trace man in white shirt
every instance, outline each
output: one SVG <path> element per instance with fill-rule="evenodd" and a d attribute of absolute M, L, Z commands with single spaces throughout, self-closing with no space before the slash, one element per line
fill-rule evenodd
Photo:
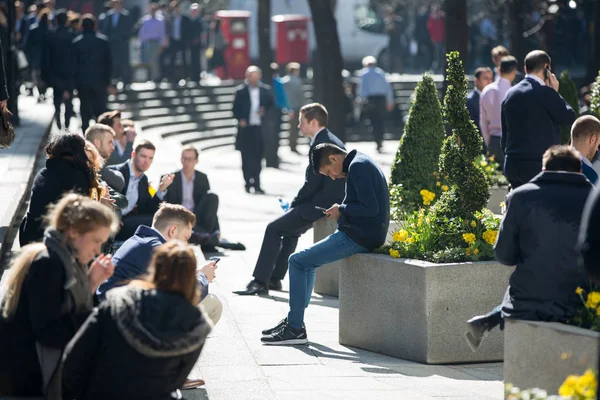
<path fill-rule="evenodd" d="M 237 88 L 233 105 L 233 115 L 238 121 L 238 132 L 236 138 L 236 149 L 241 152 L 242 160 L 242 169 L 245 182 L 245 189 L 249 194 L 253 188 L 255 194 L 264 194 L 260 182 L 260 174 L 262 167 L 262 158 L 264 149 L 263 130 L 262 132 L 263 117 L 274 105 L 274 99 L 270 87 L 261 83 L 262 73 L 258 67 L 250 66 L 246 72 L 246 82 Z"/>

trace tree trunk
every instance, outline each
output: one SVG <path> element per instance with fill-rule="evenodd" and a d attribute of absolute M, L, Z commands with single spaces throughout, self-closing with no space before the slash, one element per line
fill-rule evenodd
<path fill-rule="evenodd" d="M 510 49 L 511 53 L 517 60 L 521 68 L 524 69 L 524 65 L 523 65 L 526 54 L 525 45 L 525 39 L 523 35 L 525 28 L 523 19 L 525 12 L 525 2 L 521 0 L 511 0 L 509 4 L 509 10 L 510 42 L 511 44 Z"/>
<path fill-rule="evenodd" d="M 14 125 L 20 125 L 20 120 L 18 110 L 18 97 L 17 76 L 18 72 L 15 48 L 15 23 L 16 15 L 14 2 L 8 1 L 8 8 L 7 18 L 8 26 L 6 38 L 3 38 L 4 62 L 7 86 L 9 98 L 7 103 L 8 109 L 13 113 L 11 120 Z"/>
<path fill-rule="evenodd" d="M 258 5 L 258 16 L 257 20 L 258 28 L 259 60 L 259 66 L 262 70 L 263 74 L 263 81 L 268 84 L 271 85 L 272 75 L 270 69 L 270 65 L 272 61 L 271 36 L 271 0 L 259 0 Z"/>
<path fill-rule="evenodd" d="M 445 20 L 446 38 L 446 53 L 453 51 L 458 51 L 464 67 L 466 67 L 468 59 L 469 27 L 467 17 L 467 0 L 446 0 L 445 4 L 446 22 Z"/>
<path fill-rule="evenodd" d="M 345 99 L 342 76 L 343 63 L 336 21 L 334 12 L 336 3 L 320 0 L 309 0 L 310 7 L 317 45 L 317 54 L 318 60 L 316 67 L 314 85 L 321 88 L 321 102 L 327 107 L 329 115 L 329 129 L 333 132 L 343 141 L 346 137 L 345 126 L 344 103 Z"/>
<path fill-rule="evenodd" d="M 600 5 L 597 1 L 592 4 L 593 10 L 593 15 L 589 27 L 590 42 L 588 62 L 586 78 L 587 83 L 593 82 L 599 73 L 600 67 Z"/>

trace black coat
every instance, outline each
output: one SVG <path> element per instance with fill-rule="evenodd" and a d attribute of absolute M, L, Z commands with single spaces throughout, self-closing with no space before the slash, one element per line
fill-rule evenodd
<path fill-rule="evenodd" d="M 475 124 L 479 132 L 481 132 L 480 125 L 480 94 L 477 90 L 473 90 L 467 97 L 466 105 L 469 112 L 471 118 Z"/>
<path fill-rule="evenodd" d="M 49 30 L 48 24 L 37 22 L 31 25 L 24 46 L 24 51 L 31 69 L 36 70 L 42 69 L 41 68 L 43 49 L 45 38 Z"/>
<path fill-rule="evenodd" d="M 585 267 L 588 274 L 596 283 L 600 283 L 600 187 L 597 187 L 588 198 L 584 211 L 582 219 L 579 241 L 579 247 L 581 254 L 580 264 Z"/>
<path fill-rule="evenodd" d="M 75 87 L 107 88 L 110 83 L 112 63 L 111 65 L 111 55 L 106 36 L 92 31 L 85 31 L 73 40 L 73 63 Z"/>
<path fill-rule="evenodd" d="M 139 195 L 136 207 L 131 213 L 144 214 L 153 214 L 157 211 L 159 206 L 162 201 L 156 196 L 152 196 L 149 191 L 149 184 L 147 176 L 144 174 L 138 184 L 138 191 Z M 121 191 L 121 194 L 126 195 L 129 184 L 130 176 L 129 161 L 124 162 L 124 163 L 112 166 L 109 166 L 109 169 L 120 171 L 125 181 L 124 187 Z"/>
<path fill-rule="evenodd" d="M 43 250 L 30 266 L 23 284 L 18 305 L 15 313 L 9 320 L 5 320 L 0 316 L 0 383 L 0 397 L 4 395 L 23 396 L 42 396 L 42 376 L 35 346 L 36 341 L 46 346 L 63 350 L 87 317 L 88 313 L 65 312 L 62 308 L 68 293 L 64 288 L 65 282 L 65 270 L 58 256 L 51 251 Z"/>
<path fill-rule="evenodd" d="M 1 67 L 0 76 L 0 101 L 3 101 L 8 99 L 9 97 L 8 93 L 6 77 L 4 64 L 4 55 L 2 42 L 0 39 L 0 69 Z"/>
<path fill-rule="evenodd" d="M 64 90 L 73 90 L 72 44 L 75 35 L 71 29 L 63 26 L 49 32 L 45 38 L 45 43 L 42 56 L 41 71 L 43 80 L 52 87 Z"/>
<path fill-rule="evenodd" d="M 507 201 L 508 208 L 500 227 L 495 248 L 496 259 L 503 264 L 517 267 L 510 278 L 509 296 L 503 302 L 503 314 L 508 317 L 520 319 L 546 321 L 564 321 L 574 314 L 581 306 L 581 301 L 575 292 L 576 288 L 589 286 L 589 281 L 583 268 L 578 265 L 578 253 L 576 246 L 584 206 L 593 186 L 582 174 L 561 172 L 542 172 L 529 182 L 511 192 Z"/>
<path fill-rule="evenodd" d="M 250 93 L 247 84 L 243 84 L 236 88 L 232 112 L 234 117 L 239 121 L 244 120 L 249 124 L 251 105 Z M 263 123 L 269 109 L 273 107 L 274 103 L 274 98 L 270 87 L 259 82 L 260 98 L 260 107 L 265 107 L 265 115 L 262 117 Z"/>
<path fill-rule="evenodd" d="M 29 209 L 21 223 L 19 234 L 19 241 L 21 246 L 34 242 L 41 241 L 44 231 L 44 227 L 42 223 L 42 219 L 47 212 L 47 207 L 51 204 L 55 203 L 66 193 L 72 191 L 79 193 L 85 196 L 89 196 L 90 192 L 90 177 L 89 173 L 67 158 L 52 158 L 46 160 L 46 167 L 39 171 L 34 180 L 31 191 Z"/>
<path fill-rule="evenodd" d="M 206 29 L 205 25 L 201 18 L 195 19 L 190 19 L 188 25 L 187 23 L 186 30 L 184 35 L 189 43 L 189 47 L 204 47 L 204 44 L 202 40 L 203 33 L 205 33 Z"/>
<path fill-rule="evenodd" d="M 344 197 L 345 189 L 345 180 L 341 179 L 333 180 L 326 176 L 315 174 L 311 165 L 309 150 L 309 162 L 305 174 L 305 180 L 304 184 L 292 202 L 291 207 L 298 209 L 302 217 L 310 221 L 315 221 L 323 217 L 322 211 L 316 210 L 315 206 L 327 208 L 336 203 L 340 205 Z M 325 128 L 317 134 L 314 141 L 310 147 L 311 149 L 315 146 L 322 143 L 332 143 L 345 150 L 344 143 L 332 133 Z"/>
<path fill-rule="evenodd" d="M 170 393 L 181 387 L 198 359 L 206 337 L 211 328 L 199 309 L 179 295 L 166 292 L 123 287 L 114 289 L 107 293 L 107 298 L 91 315 L 65 350 L 64 367 L 64 380 L 66 391 L 78 400 L 139 398 L 148 399 L 170 399 Z"/>
<path fill-rule="evenodd" d="M 169 187 L 164 200 L 168 203 L 181 205 L 183 203 L 182 180 L 183 171 L 177 171 L 173 181 Z M 193 195 L 195 205 L 199 204 L 203 196 L 210 190 L 210 186 L 207 175 L 197 170 L 195 171 Z"/>
<path fill-rule="evenodd" d="M 129 42 L 132 35 L 133 23 L 132 19 L 128 11 L 124 9 L 121 12 L 116 26 L 113 26 L 112 18 L 115 13 L 115 9 L 111 9 L 100 18 L 99 24 L 100 32 L 107 37 L 107 39 L 111 47 L 115 46 L 115 47 L 122 51 L 127 51 L 128 55 L 129 46 Z"/>

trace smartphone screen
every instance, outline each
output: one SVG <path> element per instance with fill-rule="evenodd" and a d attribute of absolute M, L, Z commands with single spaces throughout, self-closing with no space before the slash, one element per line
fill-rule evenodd
<path fill-rule="evenodd" d="M 322 207 L 316 206 L 315 205 L 315 209 L 321 211 L 326 211 L 328 210 Z"/>
<path fill-rule="evenodd" d="M 220 258 L 218 257 L 212 257 L 208 260 L 215 263 L 215 266 L 220 260 Z"/>

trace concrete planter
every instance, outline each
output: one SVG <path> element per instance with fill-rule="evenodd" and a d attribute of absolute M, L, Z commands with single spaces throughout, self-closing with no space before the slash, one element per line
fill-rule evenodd
<path fill-rule="evenodd" d="M 567 376 L 572 374 L 579 375 L 583 374 L 587 368 L 597 369 L 600 338 L 600 333 L 564 324 L 527 321 L 507 320 L 505 326 L 504 381 L 523 389 L 534 388 L 540 388 L 555 395 Z"/>
<path fill-rule="evenodd" d="M 324 265 L 316 270 L 316 274 L 314 290 L 318 294 L 338 297 L 339 289 L 339 271 L 342 261 Z M 334 233 L 337 228 L 337 221 L 331 221 L 324 218 L 322 218 L 313 224 L 313 239 L 315 243 Z M 388 236 L 386 239 L 386 243 L 392 240 L 392 235 L 398 227 L 398 223 L 394 222 L 390 222 L 390 226 L 388 232 Z"/>
<path fill-rule="evenodd" d="M 482 262 L 447 264 L 435 264 L 418 260 L 396 259 L 380 254 L 359 254 L 344 260 L 340 273 L 339 308 L 339 343 L 400 358 L 428 364 L 441 364 L 498 361 L 503 359 L 503 333 L 498 329 L 491 332 L 477 352 L 472 352 L 465 341 L 466 321 L 472 317 L 489 311 L 501 302 L 508 283 L 508 279 L 513 270 L 496 262 Z"/>
<path fill-rule="evenodd" d="M 490 197 L 488 201 L 487 208 L 491 210 L 495 214 L 499 215 L 502 214 L 502 207 L 499 205 L 503 202 L 505 202 L 506 195 L 508 194 L 508 186 L 496 186 L 490 188 Z"/>

